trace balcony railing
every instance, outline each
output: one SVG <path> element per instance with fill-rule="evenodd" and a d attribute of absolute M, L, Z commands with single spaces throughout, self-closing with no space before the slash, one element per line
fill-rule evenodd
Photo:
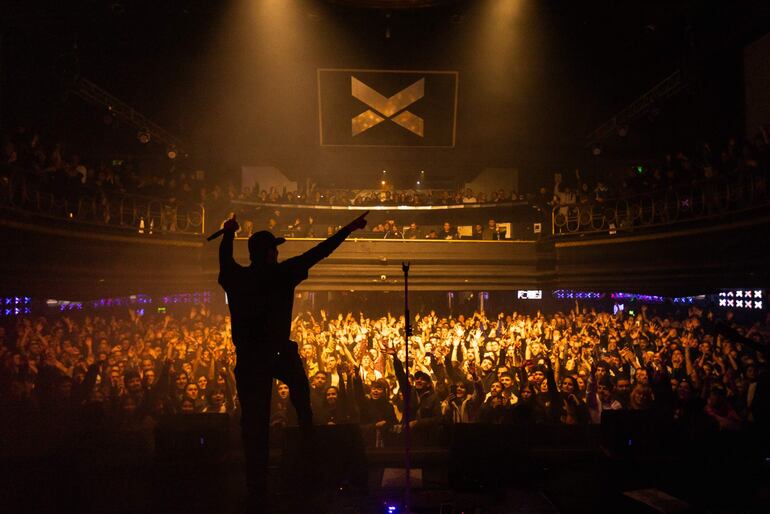
<path fill-rule="evenodd" d="M 0 208 L 6 212 L 24 215 L 25 219 L 32 217 L 48 220 L 116 229 L 141 235 L 173 234 L 186 235 L 202 235 L 204 230 L 205 210 L 202 204 L 171 201 L 131 194 L 92 189 L 85 186 L 76 187 L 68 191 L 59 190 L 38 176 L 18 171 L 0 173 Z"/>
<path fill-rule="evenodd" d="M 768 172 L 762 168 L 731 175 L 721 176 L 685 185 L 599 202 L 555 206 L 552 210 L 552 233 L 557 237 L 605 233 L 612 234 L 658 228 L 701 221 L 718 219 L 770 206 L 770 195 L 768 191 Z"/>
<path fill-rule="evenodd" d="M 264 203 L 235 200 L 231 204 L 232 211 L 237 213 L 244 234 L 250 233 L 246 225 L 254 232 L 267 225 L 267 220 L 274 217 L 275 210 L 281 212 L 281 218 L 272 230 L 277 235 L 289 238 L 326 237 L 328 228 L 335 230 L 363 212 L 369 210 L 367 229 L 356 233 L 357 238 L 386 239 L 385 233 L 372 231 L 376 226 L 392 219 L 408 239 L 425 240 L 432 231 L 440 235 L 445 222 L 450 224 L 453 230 L 459 231 L 457 239 L 473 240 L 474 226 L 479 225 L 484 229 L 488 228 L 488 220 L 496 220 L 497 231 L 494 237 L 487 233 L 487 239 L 502 240 L 537 240 L 545 213 L 525 201 L 489 203 L 474 203 L 450 205 L 333 205 Z M 302 228 L 295 230 L 286 223 L 299 219 Z M 307 218 L 313 218 L 313 236 L 308 235 Z M 416 223 L 417 229 L 409 234 L 411 223 Z M 533 227 L 537 223 L 537 235 Z"/>

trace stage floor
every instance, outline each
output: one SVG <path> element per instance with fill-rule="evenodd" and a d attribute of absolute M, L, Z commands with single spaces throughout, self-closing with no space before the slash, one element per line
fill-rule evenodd
<path fill-rule="evenodd" d="M 770 484 L 768 469 L 754 481 L 737 483 L 724 477 L 735 470 L 717 469 L 707 472 L 713 479 L 688 476 L 679 463 L 659 460 L 628 462 L 611 461 L 600 452 L 563 452 L 535 451 L 524 461 L 511 463 L 510 472 L 491 477 L 477 474 L 490 463 L 479 457 L 475 469 L 455 470 L 445 449 L 416 450 L 413 463 L 422 471 L 422 484 L 413 491 L 411 512 L 429 514 L 476 514 L 632 512 L 767 512 Z M 236 452 L 218 459 L 150 460 L 108 452 L 96 456 L 64 452 L 56 456 L 2 461 L 3 479 L 0 483 L 0 503 L 3 512 L 185 513 L 229 513 L 252 512 L 244 510 L 245 484 L 242 459 Z M 317 492 L 287 471 L 279 452 L 274 452 L 271 467 L 271 512 L 287 513 L 372 514 L 387 513 L 386 505 L 398 505 L 402 497 L 402 489 L 382 487 L 384 469 L 401 465 L 401 450 L 367 451 L 365 467 L 359 475 L 330 480 L 324 464 L 317 470 L 318 476 L 325 476 L 326 486 Z M 641 494 L 631 494 L 649 500 L 645 504 L 624 493 L 640 490 Z"/>

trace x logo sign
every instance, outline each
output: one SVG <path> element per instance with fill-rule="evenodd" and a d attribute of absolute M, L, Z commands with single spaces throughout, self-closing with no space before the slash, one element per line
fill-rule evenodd
<path fill-rule="evenodd" d="M 389 119 L 418 136 L 424 137 L 424 123 L 422 118 L 403 109 L 411 105 L 424 96 L 424 78 L 421 79 L 392 96 L 387 98 L 351 75 L 351 95 L 361 101 L 371 108 L 356 116 L 352 120 L 352 136 L 355 136 Z"/>

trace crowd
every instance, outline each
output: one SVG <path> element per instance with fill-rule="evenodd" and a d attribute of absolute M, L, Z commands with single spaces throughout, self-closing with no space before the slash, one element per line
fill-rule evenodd
<path fill-rule="evenodd" d="M 259 195 L 239 195 L 236 200 L 258 202 L 254 205 L 238 204 L 236 209 L 228 212 L 228 217 L 235 213 L 242 221 L 239 236 L 246 237 L 259 230 L 267 230 L 289 237 L 325 237 L 334 233 L 347 217 L 346 211 L 314 210 L 309 212 L 299 206 L 307 203 L 312 205 L 383 206 L 419 206 L 458 205 L 482 202 L 488 205 L 483 209 L 448 211 L 411 211 L 405 220 L 405 212 L 374 211 L 371 217 L 370 228 L 359 237 L 394 239 L 506 239 L 506 228 L 498 227 L 495 218 L 508 220 L 525 217 L 514 214 L 509 203 L 512 195 L 506 195 L 502 190 L 495 192 L 489 201 L 484 193 L 476 194 L 469 189 L 455 193 L 448 191 L 366 191 L 342 190 L 321 192 L 312 187 L 310 194 L 279 192 L 273 187 L 269 193 L 263 190 Z"/>
<path fill-rule="evenodd" d="M 407 379 L 412 383 L 410 422 L 419 441 L 426 441 L 441 426 L 457 423 L 539 423 L 575 425 L 600 423 L 604 410 L 650 410 L 699 429 L 736 430 L 768 416 L 767 377 L 767 343 L 770 339 L 770 320 L 742 327 L 728 313 L 723 321 L 695 307 L 680 315 L 659 315 L 644 307 L 636 317 L 575 307 L 565 313 L 526 315 L 514 312 L 449 316 L 430 312 L 414 316 L 408 370 L 406 366 L 404 316 L 369 317 L 363 313 L 299 313 L 292 322 L 292 339 L 296 341 L 310 381 L 312 406 L 317 424 L 359 423 L 370 445 L 386 445 L 399 437 Z M 227 316 L 197 306 L 178 315 L 140 315 L 134 310 L 125 315 L 41 316 L 20 319 L 0 329 L 0 401 L 4 419 L 14 419 L 20 428 L 49 420 L 62 427 L 96 423 L 108 430 L 137 430 L 151 426 L 161 414 L 239 413 L 233 371 L 236 361 Z M 271 421 L 277 427 L 297 422 L 287 385 L 276 382 Z"/>
<path fill-rule="evenodd" d="M 271 204 L 292 204 L 350 206 L 428 206 L 499 203 L 525 200 L 525 196 L 514 191 L 496 190 L 488 194 L 480 191 L 476 192 L 469 188 L 461 190 L 443 190 L 422 189 L 398 190 L 382 189 L 378 190 L 328 189 L 320 188 L 312 182 L 307 191 L 280 191 L 275 186 L 269 190 L 245 189 L 240 196 L 242 200 Z"/>
<path fill-rule="evenodd" d="M 42 185 L 49 185 L 63 191 L 74 191 L 88 189 L 129 193 L 163 199 L 171 199 L 217 205 L 237 200 L 271 204 L 384 206 L 411 205 L 459 205 L 473 203 L 496 203 L 524 200 L 523 196 L 500 189 L 489 193 L 475 192 L 468 188 L 461 190 L 374 190 L 324 189 L 311 182 L 306 189 L 294 190 L 274 188 L 260 189 L 258 183 L 253 187 L 237 187 L 233 182 L 210 181 L 203 170 L 193 169 L 179 161 L 166 160 L 166 166 L 152 165 L 136 159 L 88 159 L 62 140 L 54 139 L 47 141 L 36 131 L 21 126 L 8 133 L 0 135 L 0 167 L 17 169 L 37 179 Z"/>
<path fill-rule="evenodd" d="M 267 229 L 292 237 L 323 237 L 337 229 L 337 211 L 319 212 L 310 215 L 292 206 L 313 205 L 393 206 L 456 205 L 484 203 L 493 206 L 520 199 L 515 192 L 494 191 L 489 195 L 469 189 L 461 190 L 339 190 L 322 189 L 309 181 L 306 191 L 272 188 L 260 190 L 259 186 L 238 188 L 234 183 L 212 181 L 203 170 L 191 168 L 181 160 L 172 161 L 160 159 L 154 162 L 126 159 L 101 159 L 96 161 L 83 157 L 65 143 L 57 140 L 47 141 L 33 130 L 18 128 L 9 134 L 1 135 L 0 176 L 4 179 L 14 173 L 25 178 L 28 192 L 35 190 L 52 193 L 71 200 L 73 206 L 78 205 L 78 199 L 87 195 L 98 197 L 115 193 L 162 199 L 169 219 L 174 219 L 174 205 L 200 203 L 205 205 L 209 219 L 216 219 L 233 210 L 235 201 L 258 203 L 256 208 L 241 206 L 236 208 L 243 228 L 242 233 L 247 236 L 255 230 Z M 388 213 L 371 229 L 370 237 L 417 239 L 440 239 L 481 238 L 481 224 L 476 235 L 458 233 L 455 217 L 464 224 L 486 223 L 490 212 L 469 216 L 467 211 L 448 220 L 442 220 L 441 213 L 429 213 L 398 224 Z M 175 223 L 155 224 L 172 230 Z M 323 225 L 320 229 L 316 222 L 320 215 Z"/>
<path fill-rule="evenodd" d="M 564 215 L 568 205 L 601 203 L 611 199 L 667 189 L 717 177 L 734 177 L 757 170 L 768 170 L 770 137 L 763 127 L 751 141 L 742 142 L 732 137 L 720 147 L 701 142 L 692 153 L 679 150 L 665 154 L 659 159 L 602 171 L 597 167 L 593 172 L 555 173 L 553 185 L 540 187 L 538 191 L 527 194 L 499 189 L 488 193 L 469 189 L 443 190 L 420 189 L 400 190 L 375 189 L 361 190 L 324 188 L 309 180 L 298 190 L 283 188 L 238 187 L 235 183 L 212 179 L 203 170 L 192 168 L 182 159 L 149 165 L 138 161 L 117 159 L 90 161 L 60 141 L 45 142 L 36 131 L 19 128 L 2 137 L 0 157 L 0 175 L 16 169 L 37 187 L 76 197 L 84 191 L 100 193 L 117 192 L 164 199 L 168 212 L 174 212 L 174 205 L 188 203 L 205 204 L 208 219 L 223 219 L 227 213 L 238 212 L 244 235 L 263 229 L 275 231 L 290 237 L 323 237 L 337 229 L 337 211 L 316 210 L 309 214 L 299 206 L 455 206 L 485 204 L 483 209 L 459 210 L 450 216 L 429 212 L 394 221 L 392 214 L 384 214 L 381 220 L 375 220 L 369 237 L 416 239 L 490 239 L 481 235 L 489 218 L 522 224 L 522 234 L 532 235 L 531 223 L 543 223 L 548 227 L 552 208 L 561 208 Z M 533 208 L 525 211 L 511 211 L 510 202 L 526 203 Z M 254 202 L 255 207 L 235 206 L 233 201 Z M 470 228 L 461 233 L 457 233 L 457 225 Z M 493 238 L 511 238 L 509 232 Z"/>
<path fill-rule="evenodd" d="M 657 410 L 682 422 L 733 430 L 766 413 L 768 397 L 756 387 L 759 379 L 766 371 L 766 344 L 770 335 L 768 324 L 736 327 L 729 314 L 724 323 L 695 307 L 681 317 L 656 316 L 644 308 L 637 318 L 575 307 L 571 312 L 531 316 L 504 312 L 490 318 L 479 312 L 454 318 L 428 314 L 415 316 L 410 352 L 414 396 L 413 426 L 427 430 L 444 423 L 547 423 L 580 424 L 600 423 L 603 410 Z M 302 315 L 294 320 L 293 333 L 305 360 L 321 423 L 356 420 L 364 426 L 389 427 L 402 415 L 405 374 L 401 371 L 405 358 L 403 317 L 387 316 L 376 319 L 350 313 L 329 318 L 323 311 L 320 316 Z"/>
<path fill-rule="evenodd" d="M 142 316 L 132 309 L 124 316 L 87 315 L 79 319 L 67 316 L 24 318 L 0 330 L 0 360 L 2 364 L 0 396 L 5 419 L 15 419 L 16 423 L 3 428 L 15 427 L 22 430 L 47 425 L 62 431 L 87 425 L 89 430 L 124 431 L 151 429 L 161 414 L 205 412 L 231 412 L 235 411 L 234 351 L 229 334 L 229 326 L 223 315 L 211 315 L 205 306 L 193 308 L 183 316 Z"/>
<path fill-rule="evenodd" d="M 359 232 L 358 237 L 379 239 L 402 240 L 502 240 L 510 237 L 508 233 L 509 224 L 500 224 L 492 217 L 488 218 L 485 223 L 478 222 L 471 225 L 457 225 L 449 221 L 424 225 L 413 221 L 405 225 L 398 222 L 388 214 L 373 213 L 372 228 Z M 242 222 L 236 237 L 247 238 L 259 230 L 266 230 L 285 237 L 302 238 L 330 237 L 341 227 L 335 221 L 345 219 L 337 214 L 331 218 L 327 216 L 320 218 L 326 223 L 320 223 L 312 216 L 293 215 L 287 219 L 294 220 L 287 223 L 280 210 L 272 209 L 265 212 L 254 212 L 248 209 L 228 212 L 227 219 L 235 215 Z M 466 222 L 479 221 L 480 215 L 477 213 Z"/>
<path fill-rule="evenodd" d="M 538 196 L 539 202 L 557 207 L 563 205 L 600 203 L 612 199 L 665 190 L 675 186 L 688 185 L 719 177 L 733 177 L 761 170 L 767 172 L 770 165 L 770 133 L 763 125 L 750 140 L 741 141 L 733 136 L 719 145 L 704 142 L 698 143 L 692 151 L 681 149 L 666 153 L 658 158 L 627 166 L 620 172 L 586 174 L 577 169 L 573 175 L 558 173 L 554 175 L 553 192 L 542 186 Z"/>
<path fill-rule="evenodd" d="M 5 174 L 15 171 L 24 174 L 25 178 L 40 188 L 66 194 L 74 197 L 84 192 L 124 193 L 181 202 L 204 202 L 210 197 L 215 201 L 217 195 L 208 186 L 204 172 L 187 167 L 179 161 L 113 158 L 102 156 L 84 155 L 76 148 L 68 144 L 64 138 L 47 138 L 38 131 L 24 127 L 18 127 L 5 134 L 0 134 L 0 172 Z"/>

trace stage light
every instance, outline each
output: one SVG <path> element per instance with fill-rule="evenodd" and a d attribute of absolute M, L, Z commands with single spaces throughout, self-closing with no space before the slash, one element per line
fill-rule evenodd
<path fill-rule="evenodd" d="M 421 185 L 421 181 L 419 180 L 415 183 L 419 186 Z"/>
<path fill-rule="evenodd" d="M 398 514 L 399 510 L 398 511 L 398 506 L 393 504 L 386 503 L 385 502 L 384 507 L 385 505 L 384 514 Z"/>
<path fill-rule="evenodd" d="M 169 147 L 167 151 L 167 155 L 169 159 L 174 160 L 177 156 L 177 152 L 176 148 L 172 146 L 173 147 Z"/>
<path fill-rule="evenodd" d="M 382 186 L 386 185 L 386 181 L 384 180 L 382 180 L 381 183 L 381 185 L 384 185 Z"/>
<path fill-rule="evenodd" d="M 661 296 L 638 294 L 621 292 L 611 293 L 611 299 L 619 299 L 638 300 L 643 302 L 654 303 L 663 303 L 665 300 L 665 298 Z"/>
<path fill-rule="evenodd" d="M 0 316 L 5 316 L 9 317 L 24 314 L 30 314 L 31 310 L 30 306 L 32 298 L 24 296 L 25 297 L 8 297 L 0 298 L 0 304 L 5 306 L 4 310 L 0 310 Z"/>
<path fill-rule="evenodd" d="M 542 300 L 542 290 L 518 290 L 517 293 L 517 299 L 532 300 Z"/>
<path fill-rule="evenodd" d="M 728 290 L 719 292 L 717 296 L 718 307 L 732 307 L 746 309 L 763 309 L 763 290 L 752 290 Z"/>
<path fill-rule="evenodd" d="M 601 299 L 605 297 L 605 293 L 601 292 L 589 291 L 577 291 L 565 289 L 559 290 L 553 290 L 553 296 L 557 299 Z"/>
<path fill-rule="evenodd" d="M 151 136 L 149 132 L 145 129 L 141 130 L 137 133 L 137 138 L 141 144 L 148 144 L 151 140 Z"/>

